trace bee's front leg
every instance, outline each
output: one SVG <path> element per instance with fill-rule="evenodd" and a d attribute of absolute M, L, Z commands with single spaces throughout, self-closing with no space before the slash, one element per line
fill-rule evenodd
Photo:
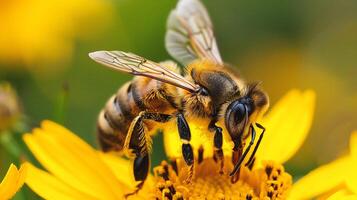
<path fill-rule="evenodd" d="M 262 139 L 263 139 L 264 134 L 266 129 L 261 124 L 257 123 L 256 122 L 256 126 L 262 130 L 261 134 L 260 135 L 256 145 L 255 146 L 253 151 L 249 159 L 245 165 L 249 167 L 250 168 L 252 168 L 254 164 L 255 159 L 255 155 L 257 150 L 258 149 Z"/>
<path fill-rule="evenodd" d="M 222 128 L 215 125 L 215 121 L 212 121 L 209 126 L 209 130 L 213 132 L 214 132 L 214 155 L 213 157 L 216 162 L 220 161 L 220 173 L 223 174 L 224 160 L 224 154 L 222 148 L 223 143 L 223 139 Z"/>
<path fill-rule="evenodd" d="M 190 182 L 193 177 L 194 163 L 194 155 L 192 147 L 190 143 L 191 137 L 190 129 L 188 124 L 183 114 L 182 113 L 178 113 L 177 116 L 177 122 L 179 135 L 182 142 L 182 151 L 183 157 L 186 163 L 190 168 L 190 172 L 188 178 L 187 176 L 186 182 Z"/>
<path fill-rule="evenodd" d="M 251 147 L 254 143 L 256 135 L 255 129 L 254 129 L 253 125 L 250 125 L 251 133 L 251 138 L 250 142 L 249 142 L 247 147 L 244 151 L 244 152 L 234 164 L 234 167 L 230 175 L 232 178 L 231 180 L 234 184 L 238 179 L 239 175 L 239 171 L 242 164 L 247 155 L 250 150 Z M 233 153 L 235 153 L 235 147 L 234 146 Z M 249 163 L 251 161 L 248 161 L 248 162 Z M 250 160 L 251 159 L 253 158 L 248 159 Z M 240 144 L 242 144 L 241 142 Z M 254 153 L 255 155 L 255 152 Z"/>

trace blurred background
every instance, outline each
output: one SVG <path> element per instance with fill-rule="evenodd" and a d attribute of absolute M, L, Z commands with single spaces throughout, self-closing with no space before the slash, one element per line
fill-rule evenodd
<path fill-rule="evenodd" d="M 176 0 L 157 0 L 153 1 L 141 0 L 94 0 L 90 1 L 78 0 L 67 1 L 23 0 L 1 0 L 0 8 L 0 83 L 5 81 L 15 89 L 20 102 L 20 108 L 25 116 L 11 128 L 3 128 L 2 132 L 20 132 L 27 131 L 36 126 L 44 119 L 51 119 L 63 124 L 91 144 L 96 146 L 95 129 L 97 114 L 108 98 L 125 82 L 131 79 L 131 76 L 109 70 L 94 62 L 88 58 L 88 52 L 99 50 L 121 50 L 133 52 L 155 61 L 171 59 L 164 47 L 166 19 L 171 9 L 175 8 Z M 298 154 L 285 165 L 290 173 L 299 176 L 321 164 L 326 163 L 347 152 L 348 148 L 349 134 L 356 128 L 357 116 L 357 1 L 320 0 L 280 1 L 276 0 L 268 1 L 228 0 L 224 1 L 202 0 L 208 9 L 214 25 L 219 48 L 225 61 L 236 66 L 247 80 L 263 80 L 263 86 L 270 96 L 272 105 L 291 88 L 314 89 L 317 94 L 316 112 L 310 134 Z M 2 177 L 10 162 L 16 162 L 9 152 L 12 148 L 2 145 L 0 152 Z M 164 156 L 160 134 L 154 141 L 153 165 L 157 164 Z M 9 144 L 5 138 L 2 143 Z"/>

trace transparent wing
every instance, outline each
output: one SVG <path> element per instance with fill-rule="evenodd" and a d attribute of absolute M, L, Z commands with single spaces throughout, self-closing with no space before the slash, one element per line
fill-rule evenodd
<path fill-rule="evenodd" d="M 219 52 L 213 31 L 212 23 L 206 10 L 199 0 L 180 0 L 177 5 L 175 10 L 171 11 L 168 19 L 167 26 L 166 41 L 165 41 L 167 52 L 184 65 L 186 65 L 198 58 L 208 58 L 220 64 L 223 63 Z"/>
<path fill-rule="evenodd" d="M 106 66 L 113 69 L 129 73 L 135 75 L 140 76 L 144 76 L 174 85 L 176 86 L 193 92 L 198 90 L 198 86 L 185 79 L 184 77 L 166 68 L 159 64 L 134 54 L 120 51 L 97 51 L 89 54 L 90 57 L 97 62 Z"/>

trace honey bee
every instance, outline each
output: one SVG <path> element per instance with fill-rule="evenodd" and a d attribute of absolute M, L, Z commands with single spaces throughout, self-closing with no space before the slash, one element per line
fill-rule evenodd
<path fill-rule="evenodd" d="M 223 167 L 224 156 L 222 151 L 223 133 L 227 133 L 234 145 L 232 152 L 233 169 L 230 174 L 233 183 L 237 180 L 239 168 L 246 159 L 245 165 L 250 165 L 254 160 L 254 156 L 264 135 L 265 128 L 256 122 L 259 117 L 265 113 L 269 105 L 268 95 L 255 83 L 247 83 L 230 67 L 222 61 L 216 42 L 211 21 L 205 8 L 199 0 L 180 0 L 175 8 L 168 17 L 165 43 L 169 54 L 187 68 L 182 72 L 173 61 L 157 63 L 134 54 L 120 51 L 96 51 L 88 55 L 97 62 L 115 70 L 125 72 L 135 76 L 133 80 L 123 85 L 108 101 L 105 107 L 100 113 L 97 128 L 99 142 L 103 151 L 114 151 L 123 152 L 129 150 L 134 156 L 133 172 L 136 181 L 139 181 L 136 192 L 140 190 L 148 174 L 150 166 L 151 135 L 168 122 L 175 120 L 182 145 L 182 156 L 187 166 L 193 168 L 194 164 L 194 150 L 190 143 L 191 133 L 188 119 L 199 118 L 205 125 L 207 134 L 213 134 L 214 158 Z M 256 132 L 254 126 L 263 129 L 258 140 L 255 144 Z M 253 151 L 249 150 L 255 142 Z M 245 145 L 249 137 L 250 141 Z M 221 128 L 218 124 L 222 124 Z"/>

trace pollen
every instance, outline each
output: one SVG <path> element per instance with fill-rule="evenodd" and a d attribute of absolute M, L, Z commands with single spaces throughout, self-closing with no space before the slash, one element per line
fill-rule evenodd
<path fill-rule="evenodd" d="M 259 199 L 286 199 L 289 190 L 292 184 L 292 177 L 285 171 L 283 166 L 272 161 L 262 163 L 261 167 L 253 169 L 246 167 L 242 167 L 239 173 L 239 178 L 237 182 L 232 183 L 229 173 L 233 166 L 228 162 L 229 158 L 226 158 L 224 173 L 222 174 L 220 169 L 220 165 L 212 159 L 208 158 L 195 166 L 191 169 L 183 162 L 179 160 L 175 160 L 170 163 L 164 161 L 158 166 L 154 168 L 154 175 L 156 182 L 156 186 L 153 190 L 153 195 L 154 199 L 228 199 L 250 200 Z"/>

